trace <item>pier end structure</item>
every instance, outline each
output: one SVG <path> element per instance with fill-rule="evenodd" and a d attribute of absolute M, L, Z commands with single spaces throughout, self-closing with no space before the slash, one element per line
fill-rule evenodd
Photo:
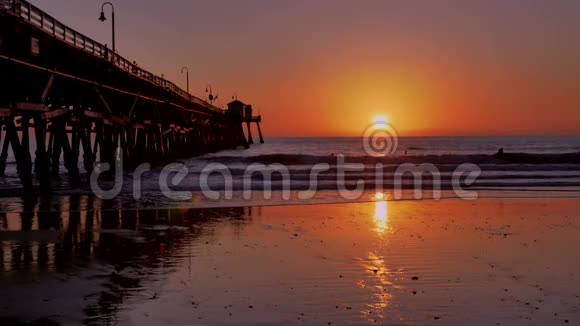
<path fill-rule="evenodd" d="M 260 124 L 262 120 L 260 115 L 253 115 L 253 109 L 252 105 L 246 104 L 237 99 L 236 99 L 228 104 L 228 113 L 238 121 L 241 125 L 246 124 L 247 136 L 247 140 L 248 146 L 254 143 L 252 135 L 251 123 L 255 123 L 256 124 L 259 136 L 260 142 L 262 145 L 264 142 L 264 140 L 261 129 Z M 242 130 L 243 133 L 243 127 Z"/>

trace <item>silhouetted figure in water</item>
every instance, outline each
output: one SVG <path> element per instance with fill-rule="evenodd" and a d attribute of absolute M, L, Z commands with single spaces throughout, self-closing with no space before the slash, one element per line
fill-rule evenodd
<path fill-rule="evenodd" d="M 504 149 L 502 148 L 504 147 L 500 148 L 499 149 L 496 153 L 492 155 L 492 157 L 500 159 L 505 158 L 504 153 Z"/>

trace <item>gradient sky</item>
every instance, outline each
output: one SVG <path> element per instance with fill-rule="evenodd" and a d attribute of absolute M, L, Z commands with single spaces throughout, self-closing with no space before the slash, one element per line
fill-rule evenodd
<path fill-rule="evenodd" d="M 208 83 L 220 94 L 218 105 L 225 105 L 234 93 L 242 100 L 251 104 L 263 115 L 265 136 L 358 136 L 379 115 L 386 116 L 402 135 L 467 135 L 580 134 L 580 1 L 564 0 L 479 1 L 295 0 L 170 0 L 119 0 L 115 2 L 117 22 L 117 49 L 125 57 L 185 87 L 185 77 L 179 73 L 182 66 L 190 66 L 191 93 L 202 96 Z M 55 0 L 31 0 L 35 4 L 80 32 L 110 45 L 110 25 L 98 22 L 101 1 Z"/>

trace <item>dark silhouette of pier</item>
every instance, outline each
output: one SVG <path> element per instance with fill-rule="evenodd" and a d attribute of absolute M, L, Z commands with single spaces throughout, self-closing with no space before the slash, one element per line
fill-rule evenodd
<path fill-rule="evenodd" d="M 124 168 L 130 169 L 142 163 L 161 165 L 178 159 L 221 150 L 248 146 L 253 143 L 250 124 L 257 124 L 261 143 L 260 116 L 253 116 L 251 106 L 236 100 L 228 105 L 228 110 L 223 110 L 183 90 L 164 78 L 151 73 L 92 39 L 66 26 L 35 6 L 24 0 L 0 0 L 0 175 L 4 175 L 9 148 L 13 151 L 17 166 L 17 172 L 25 192 L 32 193 L 35 189 L 50 190 L 50 177 L 59 173 L 61 158 L 71 180 L 80 182 L 79 158 L 82 154 L 84 172 L 90 173 L 98 162 L 114 165 L 117 149 L 122 154 Z M 36 144 L 36 152 L 31 156 L 31 136 Z M 248 128 L 248 139 L 244 136 L 243 124 Z"/>

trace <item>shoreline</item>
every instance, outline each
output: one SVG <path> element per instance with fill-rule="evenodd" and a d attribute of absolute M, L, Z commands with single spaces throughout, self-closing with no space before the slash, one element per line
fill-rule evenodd
<path fill-rule="evenodd" d="M 142 210 L 177 209 L 201 209 L 283 207 L 319 205 L 364 204 L 377 202 L 375 190 L 368 190 L 358 199 L 353 200 L 338 198 L 336 192 L 330 191 L 320 191 L 318 198 L 307 200 L 293 199 L 287 200 L 281 199 L 281 191 L 274 191 L 271 199 L 260 198 L 262 194 L 258 193 L 254 198 L 247 200 L 242 198 L 242 192 L 234 193 L 235 197 L 230 200 L 221 200 L 215 201 L 201 198 L 198 193 L 194 193 L 194 199 L 187 201 L 174 201 L 164 197 L 165 201 L 159 201 L 159 193 L 150 193 L 154 196 L 150 198 L 146 195 L 139 201 L 129 198 L 122 197 L 111 200 L 103 200 L 92 194 L 71 194 L 29 197 L 0 197 L 0 213 L 32 213 L 46 211 L 53 211 L 58 212 L 55 207 L 70 203 L 72 199 L 80 204 L 74 204 L 79 208 L 72 208 L 74 212 L 95 211 L 104 209 L 113 210 L 127 210 L 131 211 Z M 551 189 L 478 189 L 479 198 L 475 199 L 461 199 L 451 191 L 443 190 L 441 198 L 426 197 L 418 199 L 414 197 L 413 189 L 404 191 L 404 198 L 392 199 L 390 191 L 384 191 L 386 202 L 424 202 L 459 201 L 476 202 L 482 200 L 492 200 L 496 199 L 515 200 L 537 199 L 546 200 L 569 199 L 580 198 L 580 188 L 568 189 Z M 91 205 L 91 207 L 82 205 Z M 430 194 L 427 190 L 426 194 Z"/>

